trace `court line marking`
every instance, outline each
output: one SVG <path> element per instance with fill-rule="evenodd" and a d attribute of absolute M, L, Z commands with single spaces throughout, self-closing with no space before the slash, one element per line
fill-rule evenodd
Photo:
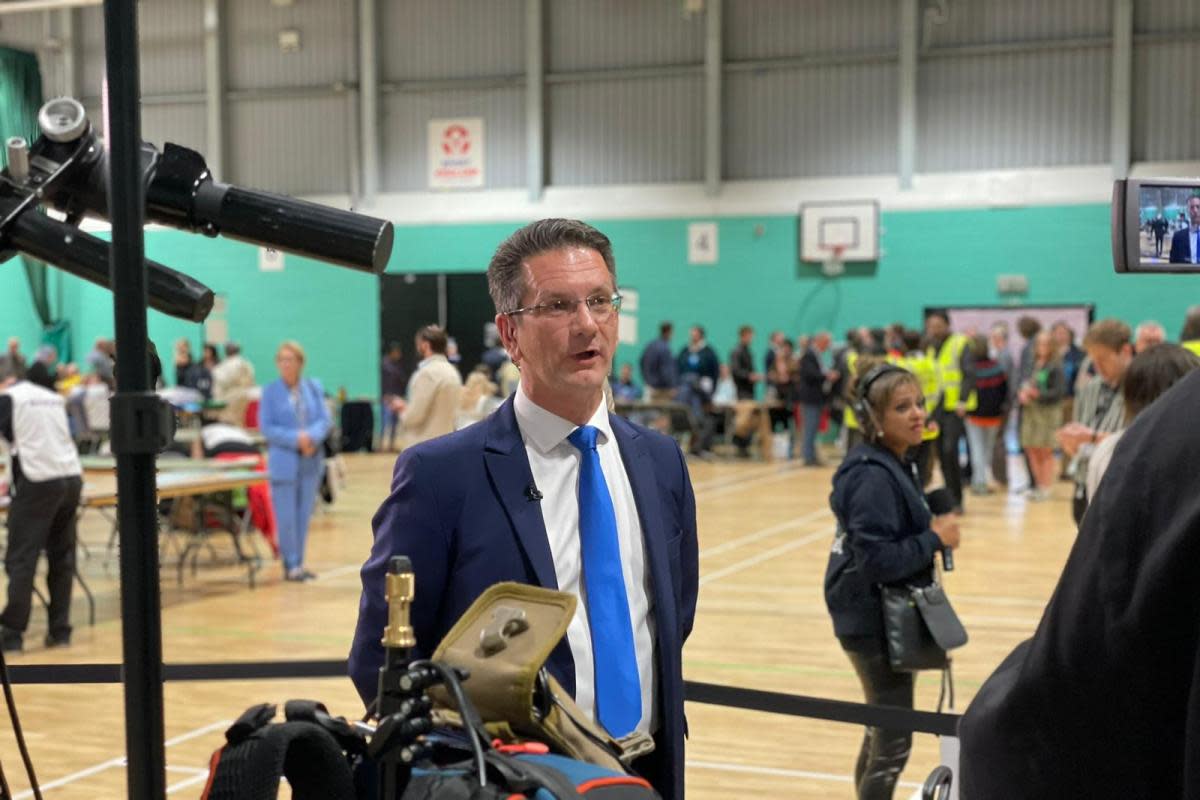
<path fill-rule="evenodd" d="M 795 527 L 801 526 L 808 522 L 831 513 L 828 509 L 822 509 L 769 527 L 705 549 L 699 552 L 699 559 L 730 551 L 742 545 L 756 542 Z M 766 475 L 761 475 L 745 480 L 740 480 L 733 484 L 717 488 L 736 489 L 759 482 L 776 481 L 798 469 L 794 467 L 787 467 Z M 318 580 L 330 580 L 361 569 L 361 563 L 354 563 L 334 567 L 318 574 Z"/>
<path fill-rule="evenodd" d="M 687 759 L 685 767 L 705 770 L 757 774 L 794 778 L 801 778 L 843 783 L 851 783 L 851 776 L 819 772 L 717 762 Z M 921 788 L 921 784 L 909 781 L 900 781 L 896 785 L 907 788 Z"/>
<path fill-rule="evenodd" d="M 176 772 L 185 773 L 192 776 L 201 775 L 207 776 L 209 774 L 209 770 L 204 768 L 180 766 L 166 765 L 164 769 L 167 772 Z"/>
<path fill-rule="evenodd" d="M 702 500 L 706 501 L 722 497 L 728 494 L 734 493 L 751 486 L 778 482 L 795 477 L 796 467 L 776 474 L 755 477 L 746 481 L 724 487 L 719 487 L 710 491 L 706 491 L 696 495 L 697 502 Z"/>
<path fill-rule="evenodd" d="M 698 584 L 702 587 L 712 582 L 747 569 L 818 540 L 829 536 L 829 531 L 825 529 L 818 529 L 807 534 L 796 540 L 777 546 L 757 555 L 732 564 L 701 577 Z"/>
<path fill-rule="evenodd" d="M 830 514 L 830 510 L 822 509 L 768 527 L 699 551 L 699 557 L 703 558 L 721 554 L 737 548 L 745 544 L 753 543 L 790 529 L 802 526 L 807 523 Z"/>
<path fill-rule="evenodd" d="M 698 492 L 722 488 L 729 486 L 753 482 L 761 479 L 774 477 L 796 471 L 797 467 L 791 464 L 786 464 L 772 468 L 759 469 L 752 472 L 729 476 L 714 477 L 703 482 L 693 484 L 693 491 Z"/>
<path fill-rule="evenodd" d="M 194 776 L 170 785 L 166 789 L 166 794 L 171 794 L 177 791 L 207 782 L 209 774 L 206 769 L 202 774 L 198 774 Z"/>
<path fill-rule="evenodd" d="M 333 568 L 317 575 L 318 580 L 326 580 L 342 576 L 343 575 L 359 571 L 362 566 L 361 562 L 358 564 L 348 564 Z"/>
<path fill-rule="evenodd" d="M 40 784 L 40 788 L 43 792 L 67 785 L 113 768 L 126 766 L 126 758 L 122 756 L 78 771 L 49 782 Z M 163 743 L 165 748 L 190 740 L 227 727 L 232 724 L 232 720 L 223 720 L 189 731 L 167 740 Z M 14 800 L 25 800 L 34 796 L 31 789 L 14 796 Z M 192 778 L 188 785 L 198 782 L 196 778 Z"/>

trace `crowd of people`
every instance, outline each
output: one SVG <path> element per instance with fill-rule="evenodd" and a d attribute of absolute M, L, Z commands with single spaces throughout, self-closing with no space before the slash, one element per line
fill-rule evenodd
<path fill-rule="evenodd" d="M 927 403 L 928 428 L 919 451 L 920 470 L 927 483 L 936 459 L 960 509 L 965 480 L 972 494 L 987 495 L 1000 487 L 1025 490 L 1032 501 L 1048 499 L 1056 479 L 1073 477 L 1084 486 L 1091 447 L 1121 426 L 1122 405 L 1118 396 L 1124 372 L 1133 356 L 1167 341 L 1165 327 L 1151 320 L 1132 328 L 1116 318 L 1096 321 L 1078 344 L 1076 331 L 1063 320 L 1045 329 L 1032 315 L 1018 319 L 1014 336 L 1005 322 L 984 330 L 951 331 L 947 314 L 936 310 L 927 316 L 920 332 L 900 324 L 850 329 L 837 344 L 825 330 L 797 337 L 794 343 L 781 331 L 772 332 L 760 362 L 753 353 L 754 328 L 741 325 L 737 344 L 723 360 L 708 342 L 703 326 L 690 327 L 687 343 L 677 351 L 672 345 L 673 323 L 661 322 L 658 336 L 645 347 L 640 358 L 641 386 L 635 380 L 631 364 L 622 364 L 611 381 L 614 398 L 628 404 L 683 404 L 692 410 L 691 452 L 707 456 L 724 410 L 752 400 L 769 411 L 773 430 L 797 438 L 804 465 L 822 465 L 817 443 L 820 430 L 838 429 L 840 453 L 862 440 L 859 426 L 845 395 L 860 356 L 881 357 L 914 373 Z M 1189 310 L 1179 337 L 1185 348 L 1200 349 L 1200 309 Z M 1025 461 L 1027 478 L 1008 478 L 1006 431 Z M 740 455 L 747 455 L 754 428 L 737 420 L 728 435 Z"/>

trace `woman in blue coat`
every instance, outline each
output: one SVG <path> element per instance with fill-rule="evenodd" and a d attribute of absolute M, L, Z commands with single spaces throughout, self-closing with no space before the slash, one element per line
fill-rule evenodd
<path fill-rule="evenodd" d="M 925 427 L 925 406 L 918 380 L 907 370 L 871 359 L 860 359 L 857 374 L 862 377 L 854 388 L 854 410 L 866 441 L 850 449 L 834 476 L 830 502 L 839 526 L 825 575 L 825 597 L 837 638 L 860 679 L 867 703 L 913 708 L 914 674 L 892 670 L 884 634 L 880 585 L 915 580 L 925 584 L 932 573 L 934 554 L 940 549 L 957 547 L 960 538 L 956 516 L 931 516 L 914 465 L 907 455 L 921 443 Z M 860 800 L 889 800 L 910 753 L 912 733 L 868 727 L 855 768 L 856 797 Z"/>
<path fill-rule="evenodd" d="M 268 444 L 268 465 L 272 501 L 276 517 L 279 545 L 286 581 L 306 581 L 316 576 L 304 567 L 304 556 L 309 524 L 324 466 L 323 443 L 331 428 L 331 421 L 325 405 L 322 387 L 318 381 L 301 377 L 305 357 L 303 349 L 295 341 L 286 341 L 277 350 L 276 363 L 281 378 L 264 387 L 260 404 L 260 428 Z"/>

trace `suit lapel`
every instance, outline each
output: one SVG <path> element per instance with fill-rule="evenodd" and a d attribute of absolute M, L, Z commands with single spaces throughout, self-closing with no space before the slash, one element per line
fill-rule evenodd
<path fill-rule="evenodd" d="M 499 501 L 507 513 L 522 548 L 534 572 L 537 584 L 545 588 L 557 589 L 557 581 L 540 503 L 529 499 L 526 492 L 533 479 L 526 452 L 516 420 L 511 396 L 489 419 L 484 456 L 486 468 Z"/>
<path fill-rule="evenodd" d="M 620 417 L 610 413 L 610 423 L 618 443 L 637 508 L 653 583 L 653 590 L 660 638 L 665 632 L 664 619 L 674 619 L 676 613 L 666 544 L 671 534 L 664 524 L 658 492 L 658 482 L 652 460 L 644 447 L 643 438 L 636 428 Z"/>
<path fill-rule="evenodd" d="M 283 415 L 285 415 L 292 425 L 299 427 L 299 419 L 295 409 L 291 401 L 290 391 L 286 383 L 282 379 L 278 379 L 278 385 L 279 389 L 277 407 Z M 301 402 L 304 402 L 303 392 L 301 392 Z"/>

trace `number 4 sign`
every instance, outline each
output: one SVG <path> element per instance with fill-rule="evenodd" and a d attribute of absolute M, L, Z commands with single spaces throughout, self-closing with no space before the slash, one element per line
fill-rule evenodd
<path fill-rule="evenodd" d="M 688 264 L 715 264 L 718 260 L 718 227 L 716 222 L 698 222 L 688 224 Z"/>

